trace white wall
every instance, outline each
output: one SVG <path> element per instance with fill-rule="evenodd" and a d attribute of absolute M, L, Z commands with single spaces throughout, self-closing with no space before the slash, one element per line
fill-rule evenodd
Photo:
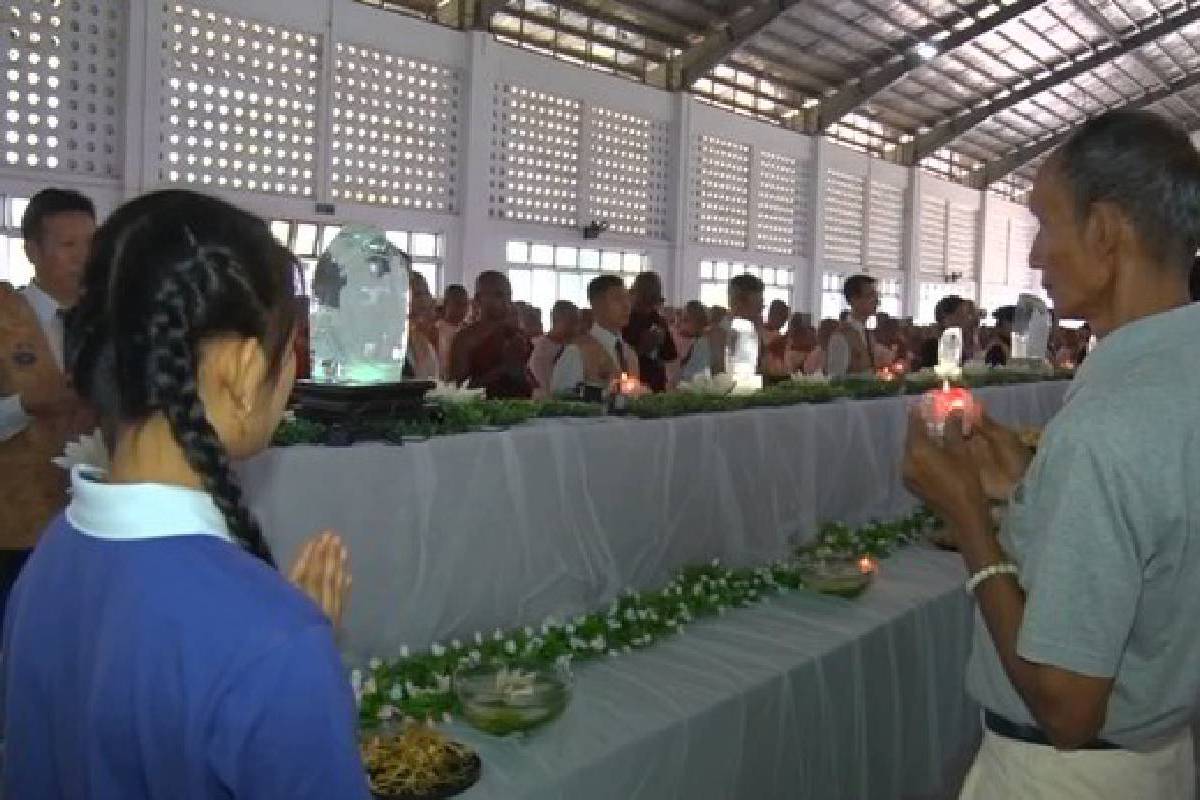
<path fill-rule="evenodd" d="M 439 232 L 446 238 L 445 282 L 470 282 L 480 270 L 503 266 L 505 241 L 512 238 L 581 246 L 589 179 L 597 173 L 587 139 L 597 107 L 633 114 L 665 131 L 666 225 L 649 237 L 605 233 L 601 246 L 643 251 L 661 274 L 671 302 L 681 302 L 698 296 L 700 261 L 706 258 L 793 268 L 792 303 L 799 309 L 818 309 L 822 272 L 862 270 L 903 281 L 909 314 L 917 308 L 922 285 L 945 280 L 928 265 L 958 263 L 972 292 L 984 301 L 1005 300 L 1032 285 L 1021 249 L 1028 246 L 1030 220 L 1023 208 L 832 144 L 714 108 L 687 95 L 674 95 L 502 44 L 485 32 L 462 33 L 346 0 L 195 0 L 202 29 L 242 19 L 315 37 L 319 60 L 310 79 L 287 79 L 265 68 L 266 52 L 237 51 L 264 60 L 260 70 L 221 59 L 236 46 L 175 33 L 174 4 L 129 0 L 121 24 L 123 46 L 115 76 L 95 92 L 115 97 L 119 143 L 111 176 L 66 169 L 63 158 L 55 169 L 0 162 L 0 194 L 25 197 L 44 185 L 74 186 L 93 196 L 104 213 L 124 199 L 165 184 L 160 166 L 170 146 L 170 80 L 175 41 L 198 42 L 200 54 L 181 52 L 210 66 L 245 70 L 247 85 L 280 97 L 312 97 L 311 108 L 295 111 L 294 128 L 312 134 L 308 179 L 294 192 L 252 192 L 209 183 L 198 186 L 270 217 L 323 222 L 367 221 L 389 228 Z M 357 91 L 337 82 L 334 63 L 339 44 L 369 47 L 386 54 L 420 60 L 451 71 L 455 80 L 448 162 L 450 203 L 445 211 L 375 205 L 332 198 L 334 91 Z M 510 84 L 575 102 L 580 114 L 578 214 L 572 225 L 532 224 L 497 215 L 497 157 L 504 134 L 497 122 L 503 87 Z M 730 199 L 745 234 L 742 247 L 705 243 L 696 231 L 701 195 L 714 189 L 702 186 L 699 144 L 706 135 L 744 148 L 749 160 L 746 197 Z M 770 171 L 783 162 L 795 168 L 795 197 L 784 197 Z M 792 246 L 779 249 L 779 203 L 794 210 Z M 828 193 L 831 179 L 854 195 L 861 180 L 861 210 Z M 923 243 L 940 241 L 947 250 L 938 261 L 922 253 Z M 245 147 L 267 144 L 262 135 L 226 138 Z M 66 126 L 84 112 L 64 107 L 60 112 Z M 333 216 L 319 214 L 317 203 L 335 203 Z M 963 239 L 965 219 L 973 220 L 975 236 Z M 43 9 L 35 0 L 12 0 L 16 6 Z M 29 89 L 19 84 L 3 85 L 4 92 Z M 208 120 L 234 119 L 211 111 Z M 945 219 L 938 218 L 937 203 L 947 210 Z"/>

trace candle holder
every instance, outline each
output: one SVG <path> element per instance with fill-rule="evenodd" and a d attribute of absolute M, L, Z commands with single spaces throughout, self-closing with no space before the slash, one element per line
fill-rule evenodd
<path fill-rule="evenodd" d="M 971 392 L 964 387 L 951 387 L 947 380 L 942 387 L 933 389 L 925 393 L 922 399 L 921 412 L 931 434 L 940 437 L 944 434 L 945 425 L 950 416 L 956 413 L 961 414 L 967 427 L 979 421 L 983 410 L 976 402 Z"/>
<path fill-rule="evenodd" d="M 622 373 L 619 378 L 615 379 L 610 388 L 608 408 L 610 414 L 623 415 L 628 413 L 632 399 L 646 393 L 646 387 L 635 377 L 631 377 L 626 373 Z"/>
<path fill-rule="evenodd" d="M 877 563 L 869 556 L 836 553 L 822 556 L 810 555 L 800 562 L 800 579 L 807 588 L 825 594 L 846 598 L 855 598 L 868 588 L 878 570 Z"/>

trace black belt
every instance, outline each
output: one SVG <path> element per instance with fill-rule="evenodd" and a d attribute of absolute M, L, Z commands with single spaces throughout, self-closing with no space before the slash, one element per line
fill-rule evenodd
<path fill-rule="evenodd" d="M 1031 744 L 1046 746 L 1053 746 L 1043 731 L 1035 726 L 1016 723 L 985 709 L 984 716 L 984 726 L 993 733 L 1001 737 Z M 1077 748 L 1081 750 L 1120 750 L 1120 746 L 1102 739 L 1096 739 Z"/>

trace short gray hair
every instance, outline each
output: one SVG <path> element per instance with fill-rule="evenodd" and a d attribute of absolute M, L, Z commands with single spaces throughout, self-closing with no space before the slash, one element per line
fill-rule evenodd
<path fill-rule="evenodd" d="M 1200 243 L 1200 155 L 1183 129 L 1155 114 L 1144 111 L 1114 111 L 1088 121 L 1054 152 L 1051 165 L 1065 180 L 1074 197 L 1077 216 L 1082 220 L 1096 202 L 1111 202 L 1127 216 L 1150 255 L 1169 267 L 1189 272 Z"/>

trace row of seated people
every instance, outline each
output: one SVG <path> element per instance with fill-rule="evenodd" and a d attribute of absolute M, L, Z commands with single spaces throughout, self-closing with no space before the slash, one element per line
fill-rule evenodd
<path fill-rule="evenodd" d="M 986 318 L 972 301 L 956 295 L 944 296 L 935 309 L 936 325 L 922 326 L 880 312 L 876 280 L 866 275 L 852 276 L 843 285 L 847 308 L 839 319 L 827 319 L 814 326 L 809 314 L 792 314 L 784 301 L 774 300 L 764 314 L 764 285 L 750 273 L 730 280 L 728 308 L 691 301 L 679 309 L 665 307 L 661 278 L 654 272 L 640 273 L 628 290 L 620 276 L 597 276 L 588 287 L 589 308 L 581 309 L 569 301 L 558 301 L 551 310 L 549 331 L 543 330 L 542 311 L 526 303 L 512 301 L 510 284 L 503 273 L 491 271 L 479 275 L 473 300 L 461 285 L 450 286 L 439 308 L 423 278 L 414 275 L 409 373 L 416 378 L 441 379 L 487 389 L 491 397 L 577 396 L 581 386 L 605 386 L 621 375 L 637 378 L 648 391 L 667 391 L 701 374 L 725 372 L 725 345 L 733 319 L 749 320 L 760 334 L 760 374 L 777 379 L 797 374 L 841 376 L 917 370 L 936 364 L 938 337 L 949 327 L 959 327 L 964 333 L 964 359 L 1000 367 L 1010 358 L 1015 306 L 996 308 L 991 328 L 982 324 Z M 1090 333 L 1055 326 L 1047 358 L 1059 365 L 1075 365 L 1085 356 Z"/>

